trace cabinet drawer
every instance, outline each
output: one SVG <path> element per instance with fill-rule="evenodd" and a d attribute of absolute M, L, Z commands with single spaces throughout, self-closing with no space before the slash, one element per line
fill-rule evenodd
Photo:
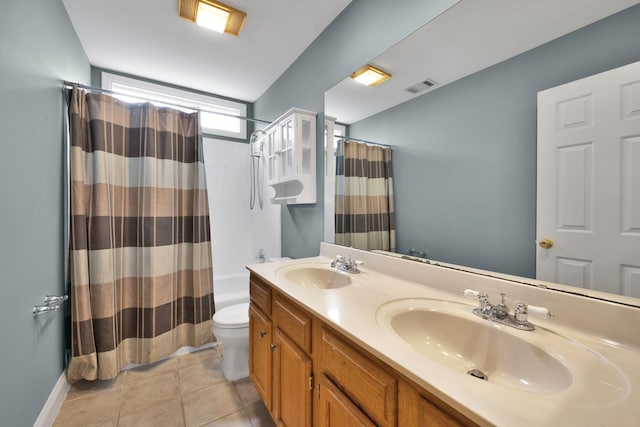
<path fill-rule="evenodd" d="M 397 415 L 397 391 L 398 387 L 396 378 L 329 330 L 323 328 L 321 333 L 320 352 L 320 370 L 335 382 L 342 391 L 380 426 L 395 426 Z"/>
<path fill-rule="evenodd" d="M 262 280 L 256 276 L 252 274 L 250 277 L 250 299 L 253 304 L 261 309 L 267 316 L 271 316 L 271 288 L 266 284 Z"/>
<path fill-rule="evenodd" d="M 303 311 L 276 293 L 273 306 L 273 320 L 276 327 L 281 330 L 297 345 L 304 351 L 309 354 L 311 351 L 311 330 L 312 324 L 311 317 Z"/>

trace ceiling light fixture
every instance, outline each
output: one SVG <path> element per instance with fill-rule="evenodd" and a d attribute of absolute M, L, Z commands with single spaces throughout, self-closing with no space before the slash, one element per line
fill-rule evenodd
<path fill-rule="evenodd" d="M 241 31 L 246 19 L 246 13 L 220 2 L 212 0 L 179 0 L 179 15 L 184 18 L 193 21 L 199 25 L 218 32 L 232 34 L 237 36 Z"/>
<path fill-rule="evenodd" d="M 367 64 L 349 76 L 357 82 L 369 86 L 375 86 L 391 78 L 391 75 L 377 68 Z"/>

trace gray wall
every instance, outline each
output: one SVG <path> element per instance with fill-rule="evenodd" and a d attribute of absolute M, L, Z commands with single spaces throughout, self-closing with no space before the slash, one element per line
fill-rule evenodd
<path fill-rule="evenodd" d="M 8 426 L 32 426 L 63 370 L 63 312 L 34 319 L 31 314 L 32 305 L 42 302 L 46 294 L 63 292 L 63 101 L 61 83 L 64 79 L 89 83 L 90 69 L 88 60 L 60 0 L 34 0 L 28 1 L 4 2 L 0 19 L 0 133 L 2 152 L 0 163 L 0 262 L 2 302 L 0 313 L 0 353 L 0 424 Z"/>
<path fill-rule="evenodd" d="M 254 104 L 255 117 L 267 120 L 273 120 L 293 106 L 319 112 L 317 134 L 317 203 L 312 205 L 289 205 L 282 210 L 282 255 L 296 258 L 317 255 L 323 234 L 323 152 L 324 92 L 368 61 L 417 29 L 457 0 L 437 0 L 426 2 L 422 0 L 405 0 L 394 2 L 393 7 L 386 0 L 354 0 L 321 34 L 288 69 Z"/>
<path fill-rule="evenodd" d="M 430 258 L 529 277 L 535 277 L 536 141 L 536 97 L 538 91 L 640 60 L 640 5 L 622 12 L 504 62 L 352 125 L 349 130 L 351 136 L 394 145 L 394 165 L 398 231 L 397 235 L 399 252 L 411 248 L 428 251 Z"/>

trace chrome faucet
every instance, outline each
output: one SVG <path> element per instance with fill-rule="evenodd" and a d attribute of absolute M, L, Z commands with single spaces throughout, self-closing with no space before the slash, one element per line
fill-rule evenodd
<path fill-rule="evenodd" d="M 494 306 L 493 312 L 492 315 L 497 318 L 503 320 L 501 319 L 506 319 L 509 315 L 509 309 L 507 305 L 506 306 L 505 298 L 506 294 L 504 293 L 500 293 L 501 297 L 501 301 L 498 305 Z"/>
<path fill-rule="evenodd" d="M 528 320 L 528 313 L 535 314 L 542 317 L 550 318 L 554 316 L 547 308 L 529 305 L 525 304 L 521 302 L 517 303 L 513 315 L 509 314 L 509 309 L 505 301 L 506 293 L 501 293 L 501 302 L 496 305 L 491 304 L 487 294 L 472 290 L 467 288 L 462 294 L 467 297 L 477 297 L 479 302 L 479 306 L 472 310 L 474 314 L 484 319 L 493 321 L 499 323 L 522 330 L 532 331 L 536 328 Z"/>
<path fill-rule="evenodd" d="M 352 260 L 350 254 L 348 259 L 340 255 L 336 255 L 336 257 L 331 263 L 331 267 L 339 269 L 339 270 L 351 273 L 360 273 L 359 266 L 363 264 L 363 262 L 358 260 Z"/>

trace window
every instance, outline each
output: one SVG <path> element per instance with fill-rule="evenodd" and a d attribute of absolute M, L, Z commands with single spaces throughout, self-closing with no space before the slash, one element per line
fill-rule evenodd
<path fill-rule="evenodd" d="M 109 73 L 102 72 L 102 87 L 113 92 L 115 96 L 124 101 L 129 102 L 152 101 L 155 105 L 185 106 L 184 111 L 200 110 L 201 126 L 203 133 L 243 139 L 247 138 L 246 121 L 235 117 L 245 117 L 247 109 L 246 104 L 178 89 Z"/>
<path fill-rule="evenodd" d="M 346 134 L 346 126 L 341 124 L 334 124 L 333 131 L 333 135 L 328 138 L 325 134 L 325 176 L 332 178 L 335 178 L 336 166 L 336 154 L 338 143 Z M 332 141 L 331 145 L 327 147 L 326 141 Z M 326 134 L 326 128 L 325 131 Z"/>
<path fill-rule="evenodd" d="M 325 165 L 324 190 L 324 228 L 323 241 L 330 243 L 334 243 L 335 239 L 335 192 L 336 170 L 336 153 L 339 140 L 346 135 L 346 126 L 341 124 L 334 123 L 332 127 L 325 124 Z"/>

